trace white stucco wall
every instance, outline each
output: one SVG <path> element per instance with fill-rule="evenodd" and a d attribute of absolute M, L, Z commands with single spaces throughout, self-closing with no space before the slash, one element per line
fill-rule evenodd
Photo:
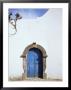
<path fill-rule="evenodd" d="M 48 57 L 46 60 L 47 61 L 46 65 L 47 64 L 46 72 L 48 73 L 48 77 L 52 76 L 55 77 L 62 77 L 62 9 L 49 9 L 49 11 L 43 16 L 39 18 L 35 19 L 22 19 L 17 22 L 17 30 L 18 30 L 16 34 L 17 35 L 10 36 L 9 39 L 9 76 L 16 76 L 16 75 L 18 76 L 22 74 L 23 73 L 23 69 L 22 64 L 23 66 L 23 61 L 20 57 L 26 46 L 27 46 L 33 43 L 34 42 L 35 42 L 40 45 L 44 47 L 47 53 Z M 9 27 L 9 32 L 11 29 L 11 27 Z"/>

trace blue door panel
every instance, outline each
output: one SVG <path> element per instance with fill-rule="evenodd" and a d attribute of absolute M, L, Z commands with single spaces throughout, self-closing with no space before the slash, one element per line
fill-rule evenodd
<path fill-rule="evenodd" d="M 27 76 L 30 77 L 37 77 L 39 73 L 39 64 L 41 60 L 41 58 L 42 58 L 40 53 L 38 49 L 34 48 L 32 49 L 30 49 L 27 56 Z"/>
<path fill-rule="evenodd" d="M 34 56 L 32 51 L 29 51 L 27 58 L 28 62 L 28 72 L 27 70 L 28 74 L 29 77 L 34 77 L 34 70 L 35 72 L 34 63 Z"/>

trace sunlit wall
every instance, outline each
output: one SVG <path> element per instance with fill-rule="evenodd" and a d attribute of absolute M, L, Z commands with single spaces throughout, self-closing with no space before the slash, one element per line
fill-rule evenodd
<path fill-rule="evenodd" d="M 60 77 L 61 79 L 62 75 L 62 9 L 49 9 L 45 14 L 40 17 L 35 18 L 31 19 L 32 18 L 28 19 L 27 19 L 23 17 L 23 18 L 17 21 L 17 33 L 14 35 L 9 36 L 9 76 L 19 76 L 23 74 L 21 73 L 25 72 L 23 70 L 23 59 L 21 58 L 20 57 L 22 53 L 26 47 L 34 42 L 35 42 L 45 48 L 46 51 L 48 56 L 46 60 L 46 66 L 47 64 L 46 70 L 47 76 L 50 77 L 50 76 L 53 77 Z M 12 28 L 9 24 L 9 31 L 13 30 L 12 29 Z"/>

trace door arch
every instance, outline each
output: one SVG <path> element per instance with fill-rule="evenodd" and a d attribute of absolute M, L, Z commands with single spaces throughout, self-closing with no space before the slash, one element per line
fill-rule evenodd
<path fill-rule="evenodd" d="M 43 55 L 42 57 L 42 52 L 37 48 L 31 48 L 28 53 L 27 56 L 27 77 L 38 77 L 43 78 L 43 63 L 42 59 Z"/>
<path fill-rule="evenodd" d="M 40 65 L 39 64 L 37 64 L 38 66 L 35 67 L 38 67 L 37 70 L 38 73 L 36 74 L 37 77 L 39 77 L 39 78 L 46 78 L 47 77 L 47 74 L 45 73 L 45 69 L 46 69 L 46 58 L 48 55 L 46 53 L 45 49 L 42 46 L 35 43 L 33 43 L 27 46 L 23 52 L 21 56 L 21 58 L 23 58 L 23 70 L 24 70 L 23 77 L 27 78 L 27 77 L 33 77 L 28 75 L 28 64 L 27 63 L 29 59 L 28 58 L 29 58 L 30 56 L 29 56 L 29 51 L 31 53 L 33 52 L 33 58 L 35 56 L 35 54 L 37 54 L 38 56 L 40 55 L 41 56 L 41 62 L 40 62 Z M 41 54 L 38 54 L 38 52 Z M 42 69 L 40 69 L 42 67 Z M 29 70 L 29 72 L 31 71 Z M 39 61 L 40 61 L 40 58 Z M 35 70 L 32 70 L 35 71 Z M 34 73 L 33 76 L 34 76 Z M 34 54 L 34 53 L 36 53 Z M 29 56 L 29 57 L 28 57 Z M 27 57 L 28 57 L 28 58 Z M 28 59 L 28 60 L 27 60 Z M 31 60 L 31 59 L 30 59 Z M 33 60 L 34 61 L 34 60 Z M 30 64 L 29 64 L 30 65 Z M 30 74 L 30 73 L 29 73 Z"/>

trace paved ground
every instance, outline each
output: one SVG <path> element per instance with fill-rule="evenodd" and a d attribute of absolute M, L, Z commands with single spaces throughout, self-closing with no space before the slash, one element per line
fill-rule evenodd
<path fill-rule="evenodd" d="M 9 81 L 62 81 L 62 79 L 54 78 L 48 77 L 47 79 L 35 78 L 28 78 L 16 77 L 11 77 L 10 76 Z"/>

